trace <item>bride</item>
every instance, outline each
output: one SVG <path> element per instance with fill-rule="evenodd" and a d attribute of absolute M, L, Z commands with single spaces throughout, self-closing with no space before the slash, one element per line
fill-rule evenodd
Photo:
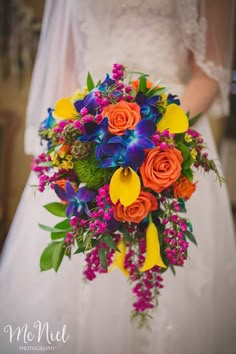
<path fill-rule="evenodd" d="M 157 310 L 151 323 L 152 331 L 139 330 L 129 322 L 129 312 L 132 302 L 129 285 L 118 270 L 100 277 L 90 284 L 82 284 L 83 259 L 79 256 L 74 256 L 71 261 L 64 262 L 57 274 L 52 271 L 39 273 L 39 257 L 47 242 L 47 233 L 38 228 L 38 223 L 53 225 L 55 218 L 47 213 L 42 206 L 55 197 L 53 193 L 49 195 L 34 194 L 30 185 L 35 184 L 35 177 L 31 175 L 24 192 L 6 242 L 1 260 L 0 273 L 0 324 L 1 354 L 16 353 L 22 349 L 31 352 L 52 350 L 58 354 L 142 354 L 236 354 L 235 326 L 236 322 L 236 257 L 232 219 L 226 186 L 219 187 L 212 176 L 199 176 L 197 192 L 188 204 L 188 215 L 193 224 L 198 247 L 192 246 L 184 269 L 179 268 L 175 278 L 169 270 L 164 276 L 164 285 Z M 169 87 L 171 92 L 180 95 L 182 104 L 186 112 L 189 108 L 192 116 L 201 111 L 205 113 L 196 126 L 206 139 L 211 157 L 218 159 L 208 121 L 208 112 L 216 117 L 227 114 L 229 106 L 228 98 L 230 74 L 231 30 L 233 9 L 230 1 L 214 0 L 122 0 L 47 0 L 41 36 L 32 82 L 27 113 L 26 152 L 34 155 L 40 151 L 37 134 L 39 123 L 45 116 L 47 108 L 52 106 L 59 97 L 68 96 L 79 86 L 84 84 L 88 69 L 97 80 L 111 69 L 113 63 L 118 62 L 134 70 L 149 73 L 151 79 L 163 79 L 162 84 Z"/>

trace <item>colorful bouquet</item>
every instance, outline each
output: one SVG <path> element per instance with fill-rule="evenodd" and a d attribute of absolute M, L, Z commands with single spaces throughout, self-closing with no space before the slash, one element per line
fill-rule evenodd
<path fill-rule="evenodd" d="M 48 116 L 41 124 L 39 132 L 42 142 L 46 142 L 46 151 L 34 159 L 32 169 L 37 172 L 39 180 L 38 190 L 42 192 L 50 185 L 60 200 L 43 206 L 51 213 L 64 219 L 52 227 L 39 224 L 42 229 L 50 232 L 51 241 L 41 255 L 40 264 L 42 272 L 52 268 L 57 271 L 65 255 L 70 258 L 73 254 L 85 253 L 85 261 L 84 278 L 90 281 L 96 278 L 97 274 L 109 272 L 118 267 L 132 284 L 135 297 L 132 315 L 143 323 L 157 305 L 159 292 L 163 285 L 162 273 L 169 268 L 175 273 L 175 267 L 182 267 L 188 256 L 189 241 L 196 243 L 193 233 L 191 222 L 180 214 L 186 212 L 185 203 L 196 189 L 196 182 L 193 182 L 194 171 L 200 168 L 207 172 L 213 170 L 221 183 L 222 179 L 213 160 L 208 159 L 203 138 L 198 132 L 190 128 L 197 121 L 199 116 L 192 119 L 181 109 L 178 97 L 167 92 L 166 88 L 160 86 L 160 82 L 151 83 L 145 74 L 130 72 L 122 65 L 114 64 L 111 77 L 107 74 L 105 80 L 95 85 L 89 72 L 87 79 L 87 86 L 81 91 L 76 91 L 73 96 L 59 100 L 53 109 L 48 109 Z M 132 80 L 135 74 L 138 79 Z"/>

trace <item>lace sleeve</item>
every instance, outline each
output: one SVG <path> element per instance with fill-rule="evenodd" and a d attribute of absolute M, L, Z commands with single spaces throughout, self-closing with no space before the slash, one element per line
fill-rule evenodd
<path fill-rule="evenodd" d="M 233 36 L 233 28 L 234 0 L 225 0 L 179 0 L 177 4 L 181 30 L 184 44 L 189 51 L 193 53 L 196 64 L 204 71 L 206 75 L 218 82 L 220 92 L 210 109 L 209 114 L 215 118 L 224 116 L 229 113 L 229 95 L 230 89 L 231 67 Z"/>

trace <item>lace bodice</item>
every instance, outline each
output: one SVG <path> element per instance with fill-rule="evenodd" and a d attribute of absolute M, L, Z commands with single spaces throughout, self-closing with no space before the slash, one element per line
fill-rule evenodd
<path fill-rule="evenodd" d="M 113 62 L 120 62 L 127 66 L 132 70 L 136 70 L 150 74 L 151 78 L 155 79 L 162 78 L 164 84 L 181 86 L 186 77 L 186 50 L 181 39 L 180 33 L 177 29 L 177 10 L 175 1 L 171 0 L 161 0 L 157 1 L 149 0 L 144 1 L 140 0 L 136 0 L 122 1 L 110 0 L 97 1 L 90 0 L 86 1 L 80 1 L 78 5 L 78 16 L 80 24 L 81 34 L 80 34 L 83 39 L 80 43 L 81 73 L 80 80 L 84 82 L 86 73 L 89 69 L 97 78 L 110 70 Z"/>

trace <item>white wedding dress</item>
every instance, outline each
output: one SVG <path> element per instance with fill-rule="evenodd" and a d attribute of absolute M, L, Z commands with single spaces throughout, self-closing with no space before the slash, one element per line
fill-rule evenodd
<path fill-rule="evenodd" d="M 129 314 L 132 307 L 132 297 L 131 288 L 122 274 L 118 270 L 100 276 L 89 284 L 82 283 L 83 257 L 75 254 L 70 261 L 65 259 L 57 274 L 52 271 L 40 273 L 39 264 L 40 254 L 49 241 L 49 234 L 38 227 L 38 223 L 54 226 L 58 219 L 46 212 L 42 205 L 57 199 L 53 192 L 35 195 L 29 185 L 35 183 L 36 177 L 31 175 L 22 197 L 4 248 L 0 268 L 0 354 L 18 354 L 20 344 L 33 347 L 27 351 L 34 353 L 38 347 L 49 347 L 46 337 L 42 336 L 40 342 L 35 335 L 33 342 L 24 343 L 23 336 L 14 337 L 11 344 L 5 327 L 9 324 L 14 328 L 27 324 L 30 331 L 36 333 L 32 325 L 36 321 L 48 322 L 51 331 L 61 331 L 66 324 L 66 333 L 70 335 L 68 342 L 57 341 L 53 343 L 55 353 L 64 354 L 236 354 L 235 328 L 236 324 L 236 256 L 233 226 L 226 186 L 219 187 L 212 175 L 207 176 L 196 174 L 197 190 L 192 199 L 187 203 L 188 215 L 192 222 L 198 246 L 190 245 L 189 258 L 184 268 L 178 268 L 176 277 L 168 270 L 164 276 L 164 287 L 161 292 L 158 308 L 151 323 L 152 331 L 137 329 L 129 320 Z M 69 95 L 74 89 L 75 82 L 83 83 L 88 70 L 98 79 L 111 69 L 113 62 L 123 63 L 131 69 L 149 73 L 152 80 L 162 79 L 172 93 L 182 94 L 186 77 L 188 49 L 195 53 L 195 59 L 207 74 L 218 80 L 221 86 L 221 96 L 213 108 L 216 116 L 224 113 L 227 108 L 227 86 L 222 79 L 228 73 L 221 67 L 216 67 L 213 62 L 204 64 L 204 38 L 205 18 L 197 28 L 196 1 L 150 0 L 130 0 L 73 1 L 56 0 L 54 6 L 64 6 L 65 10 L 58 13 L 49 1 L 47 5 L 44 26 L 57 23 L 64 26 L 69 14 L 71 19 L 67 24 L 75 34 L 73 51 L 71 46 L 72 40 L 68 42 L 69 59 L 75 60 L 78 74 L 73 76 L 73 65 L 67 67 L 66 73 L 57 73 L 57 83 L 64 77 L 74 76 L 72 84 L 53 95 L 45 80 L 53 80 L 53 76 L 44 77 L 45 72 L 37 66 L 37 75 L 41 74 L 44 86 L 36 85 L 36 73 L 32 85 L 38 93 L 38 105 L 53 104 L 55 99 L 65 94 Z M 210 157 L 218 159 L 207 117 L 205 115 L 196 127 L 202 133 L 208 144 Z M 50 63 L 50 52 L 45 58 L 52 71 L 57 72 L 65 33 L 59 32 L 61 44 L 51 43 L 55 61 Z M 39 121 L 33 123 L 32 116 L 27 129 L 27 149 L 33 151 L 36 145 L 35 135 Z M 194 36 L 197 30 L 199 42 L 188 42 L 188 35 Z M 38 112 L 31 103 L 32 114 L 37 117 Z M 41 40 L 40 48 L 42 54 L 43 45 Z M 52 35 L 49 29 L 47 36 Z"/>

